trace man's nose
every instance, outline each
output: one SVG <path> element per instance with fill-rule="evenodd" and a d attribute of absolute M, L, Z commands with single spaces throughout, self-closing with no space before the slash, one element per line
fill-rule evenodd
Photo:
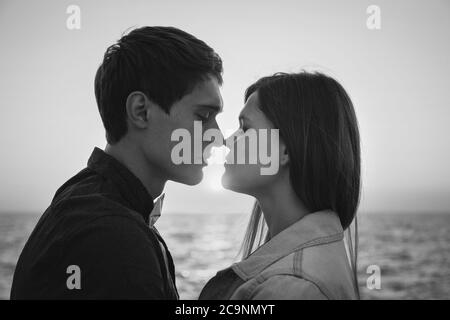
<path fill-rule="evenodd" d="M 211 128 L 212 129 L 214 129 L 218 131 L 220 139 L 214 139 L 213 146 L 218 147 L 220 147 L 224 145 L 225 144 L 224 139 L 223 133 L 222 132 L 219 127 L 216 120 L 213 124 Z"/>

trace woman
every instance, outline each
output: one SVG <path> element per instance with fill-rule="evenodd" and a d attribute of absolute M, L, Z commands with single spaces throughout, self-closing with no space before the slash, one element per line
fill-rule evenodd
<path fill-rule="evenodd" d="M 294 74 L 279 73 L 259 80 L 248 88 L 245 95 L 245 106 L 241 112 L 239 131 L 233 137 L 236 141 L 245 137 L 250 130 L 279 129 L 279 168 L 275 174 L 261 175 L 261 161 L 254 164 L 236 164 L 228 157 L 222 182 L 225 188 L 255 197 L 256 201 L 243 244 L 243 260 L 220 272 L 206 284 L 199 299 L 359 299 L 356 275 L 356 243 L 352 245 L 351 232 L 347 232 L 347 248 L 344 242 L 344 230 L 350 231 L 349 227 L 356 215 L 360 191 L 360 148 L 357 121 L 351 100 L 341 85 L 333 79 L 321 73 L 302 72 Z M 348 259 L 347 250 L 352 259 Z"/>

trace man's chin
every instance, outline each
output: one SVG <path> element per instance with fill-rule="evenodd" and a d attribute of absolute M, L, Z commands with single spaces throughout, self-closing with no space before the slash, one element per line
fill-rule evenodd
<path fill-rule="evenodd" d="M 181 176 L 180 176 L 175 180 L 176 182 L 192 186 L 195 185 L 199 184 L 202 180 L 203 179 L 203 175 L 202 166 L 196 166 L 192 168 L 188 168 L 186 172 Z"/>

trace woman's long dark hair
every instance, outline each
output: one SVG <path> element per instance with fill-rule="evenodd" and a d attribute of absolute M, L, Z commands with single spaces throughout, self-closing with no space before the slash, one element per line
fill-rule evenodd
<path fill-rule="evenodd" d="M 290 182 L 295 193 L 311 213 L 323 210 L 331 209 L 338 214 L 343 229 L 347 231 L 346 238 L 354 275 L 355 285 L 357 289 L 357 221 L 356 216 L 360 195 L 360 173 L 361 169 L 359 129 L 352 101 L 342 86 L 333 78 L 318 72 L 303 72 L 290 74 L 280 73 L 262 78 L 248 88 L 245 94 L 245 102 L 253 92 L 258 92 L 260 109 L 279 131 L 280 137 L 287 147 L 289 158 Z M 254 249 L 269 240 L 266 224 L 260 208 L 256 201 L 243 243 L 243 258 L 248 257 Z M 349 227 L 354 220 L 354 237 Z"/>

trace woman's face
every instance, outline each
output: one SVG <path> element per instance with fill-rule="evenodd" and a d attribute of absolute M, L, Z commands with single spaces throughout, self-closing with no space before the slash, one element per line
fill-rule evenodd
<path fill-rule="evenodd" d="M 231 150 L 226 157 L 225 168 L 225 172 L 222 177 L 222 184 L 224 188 L 241 193 L 245 193 L 254 196 L 265 189 L 272 184 L 279 174 L 280 149 L 278 135 L 274 136 L 273 125 L 259 108 L 259 101 L 258 92 L 254 92 L 248 99 L 239 117 L 240 128 L 231 136 L 226 141 L 227 145 Z M 271 167 L 270 174 L 267 174 L 267 168 L 264 175 L 262 168 Z M 265 131 L 267 139 L 261 135 Z"/>

